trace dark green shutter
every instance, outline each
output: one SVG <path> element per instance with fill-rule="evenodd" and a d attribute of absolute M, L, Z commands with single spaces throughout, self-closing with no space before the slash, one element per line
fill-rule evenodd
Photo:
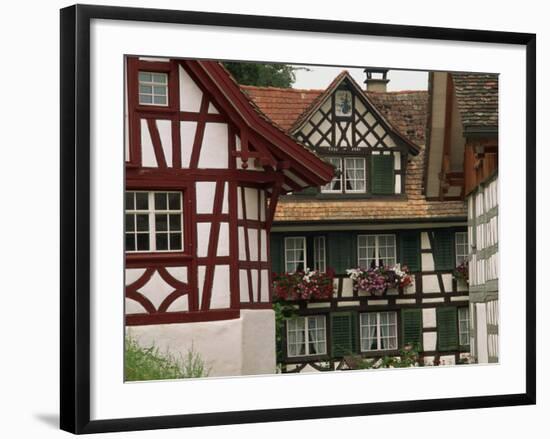
<path fill-rule="evenodd" d="M 332 357 L 341 357 L 352 354 L 357 353 L 357 313 L 353 312 L 338 312 L 334 313 L 331 313 L 331 339 Z"/>
<path fill-rule="evenodd" d="M 394 159 L 393 155 L 371 155 L 371 174 L 370 178 L 371 184 L 371 190 L 373 194 L 394 194 L 395 189 L 394 176 Z"/>
<path fill-rule="evenodd" d="M 422 348 L 422 310 L 412 308 L 410 309 L 402 309 L 401 313 L 402 317 L 402 341 L 403 345 L 412 344 L 416 346 L 421 350 Z"/>
<path fill-rule="evenodd" d="M 276 273 L 280 273 L 284 272 L 284 258 L 283 239 L 283 235 L 271 233 L 270 236 L 270 247 L 271 263 L 272 271 Z"/>
<path fill-rule="evenodd" d="M 355 268 L 357 264 L 356 259 L 357 254 L 356 239 L 355 234 L 348 232 L 330 232 L 327 237 L 328 243 L 328 267 L 329 267 L 335 270 L 336 274 L 346 274 L 346 269 Z"/>
<path fill-rule="evenodd" d="M 400 261 L 402 265 L 406 265 L 411 271 L 420 271 L 420 233 L 415 231 L 406 231 L 401 233 Z"/>
<path fill-rule="evenodd" d="M 435 270 L 450 270 L 455 268 L 454 253 L 454 241 L 453 232 L 446 230 L 439 230 L 434 232 L 434 258 Z"/>
<path fill-rule="evenodd" d="M 436 310 L 437 320 L 437 331 L 438 351 L 449 351 L 458 349 L 457 319 L 457 309 L 454 307 L 441 307 Z"/>

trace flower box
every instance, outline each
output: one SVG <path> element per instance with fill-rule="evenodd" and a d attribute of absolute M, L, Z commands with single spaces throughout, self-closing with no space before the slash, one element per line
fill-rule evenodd
<path fill-rule="evenodd" d="M 366 269 L 360 268 L 351 269 L 347 270 L 347 274 L 353 280 L 354 289 L 358 294 L 363 295 L 381 296 L 385 294 L 394 294 L 400 288 L 405 288 L 412 284 L 412 278 L 407 267 L 397 264 L 392 267 L 385 266 Z"/>
<path fill-rule="evenodd" d="M 326 272 L 321 272 L 317 270 L 311 270 L 307 267 L 305 271 L 297 271 L 293 273 L 273 273 L 273 294 L 274 300 L 293 301 L 306 300 L 304 301 L 327 300 L 332 298 L 334 287 L 333 281 L 334 279 L 334 271 L 328 268 Z"/>

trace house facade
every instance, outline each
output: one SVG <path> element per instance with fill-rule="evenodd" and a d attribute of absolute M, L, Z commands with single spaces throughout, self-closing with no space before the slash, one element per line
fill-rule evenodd
<path fill-rule="evenodd" d="M 126 334 L 144 346 L 154 345 L 184 358 L 191 349 L 200 354 L 212 376 L 275 373 L 275 329 L 271 298 L 271 270 L 268 239 L 279 197 L 290 191 L 325 184 L 333 178 L 333 169 L 275 125 L 260 112 L 219 63 L 207 61 L 130 57 L 126 59 L 125 163 L 125 298 Z"/>
<path fill-rule="evenodd" d="M 271 262 L 274 273 L 294 272 L 307 269 L 334 272 L 334 290 L 330 298 L 295 302 L 295 316 L 287 320 L 282 339 L 282 372 L 298 372 L 304 370 L 331 370 L 347 368 L 351 356 L 370 358 L 399 356 L 402 348 L 412 345 L 419 347 L 420 360 L 424 365 L 466 362 L 470 356 L 470 312 L 468 285 L 453 276 L 454 269 L 468 258 L 468 219 L 462 191 L 446 199 L 430 196 L 425 191 L 427 167 L 426 132 L 429 116 L 429 97 L 426 91 L 386 92 L 386 71 L 367 71 L 366 91 L 345 70 L 324 90 L 279 89 L 241 86 L 261 111 L 294 138 L 336 168 L 336 175 L 330 183 L 305 190 L 295 188 L 278 202 L 270 237 Z M 407 266 L 413 281 L 409 286 L 389 289 L 379 296 L 356 288 L 347 271 L 359 267 L 366 268 Z"/>
<path fill-rule="evenodd" d="M 431 110 L 429 152 L 427 179 L 427 196 L 448 200 L 460 193 L 466 199 L 468 214 L 468 242 L 471 352 L 476 361 L 482 363 L 498 361 L 499 308 L 498 303 L 499 256 L 498 247 L 498 202 L 499 198 L 498 179 L 498 74 L 468 74 L 435 72 L 430 74 Z"/>

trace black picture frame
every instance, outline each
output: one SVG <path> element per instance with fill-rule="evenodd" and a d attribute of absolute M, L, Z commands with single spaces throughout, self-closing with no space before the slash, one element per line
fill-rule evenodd
<path fill-rule="evenodd" d="M 137 430 L 312 419 L 330 417 L 342 417 L 536 404 L 536 317 L 535 313 L 536 271 L 536 175 L 535 171 L 536 155 L 536 38 L 535 34 L 321 20 L 118 7 L 75 5 L 61 10 L 61 79 L 61 185 L 60 189 L 61 201 L 61 304 L 61 350 L 60 425 L 62 429 L 76 434 Z M 90 420 L 90 124 L 90 23 L 92 19 L 120 20 L 314 32 L 470 42 L 499 43 L 526 46 L 526 144 L 527 148 L 526 239 L 526 364 L 526 393 L 503 395 L 324 406 L 176 415 L 120 419 Z"/>

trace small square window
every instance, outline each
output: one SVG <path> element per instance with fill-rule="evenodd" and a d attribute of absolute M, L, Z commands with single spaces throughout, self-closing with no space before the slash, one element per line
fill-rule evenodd
<path fill-rule="evenodd" d="M 139 72 L 139 104 L 146 105 L 168 106 L 168 77 L 167 73 Z"/>

